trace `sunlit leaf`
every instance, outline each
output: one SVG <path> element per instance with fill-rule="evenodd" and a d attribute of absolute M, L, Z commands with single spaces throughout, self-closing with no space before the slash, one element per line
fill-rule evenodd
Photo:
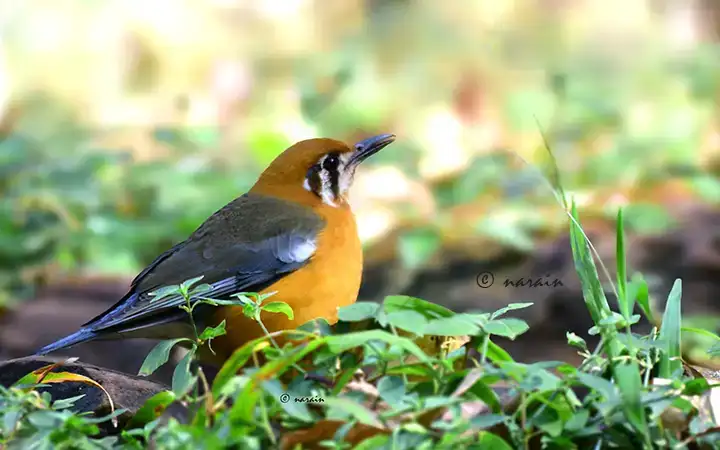
<path fill-rule="evenodd" d="M 294 314 L 292 308 L 287 303 L 281 302 L 270 302 L 261 306 L 261 310 L 264 311 L 274 313 L 281 313 L 286 315 L 290 320 L 294 320 Z"/>
<path fill-rule="evenodd" d="M 179 338 L 175 339 L 162 341 L 156 345 L 146 357 L 140 369 L 138 374 L 142 376 L 146 376 L 150 375 L 163 365 L 168 362 L 172 348 L 177 344 L 184 341 L 188 342 L 192 342 L 192 340 L 185 338 Z"/>

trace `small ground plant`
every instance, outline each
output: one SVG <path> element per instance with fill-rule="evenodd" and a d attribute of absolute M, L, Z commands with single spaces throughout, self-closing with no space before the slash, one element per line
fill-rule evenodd
<path fill-rule="evenodd" d="M 658 323 L 651 310 L 647 284 L 639 274 L 627 276 L 622 209 L 617 216 L 617 270 L 612 277 L 600 260 L 600 268 L 618 302 L 617 312 L 610 306 L 595 263 L 594 249 L 582 230 L 575 205 L 562 202 L 570 218 L 570 244 L 585 303 L 595 325 L 589 330 L 600 342 L 591 350 L 582 337 L 568 332 L 568 341 L 584 358 L 579 366 L 554 361 L 526 364 L 514 361 L 498 344 L 498 337 L 515 339 L 529 328 L 524 321 L 511 317 L 513 310 L 533 305 L 516 303 L 494 312 L 457 313 L 430 302 L 408 296 L 389 296 L 381 303 L 360 302 L 340 309 L 338 325 L 317 320 L 290 331 L 267 333 L 260 312 L 294 315 L 289 305 L 267 299 L 271 296 L 243 293 L 228 299 L 206 299 L 200 277 L 156 292 L 154 297 L 182 294 L 194 331 L 194 338 L 163 341 L 150 352 L 139 372 L 146 376 L 167 362 L 172 348 L 179 343 L 189 349 L 174 371 L 172 389 L 155 395 L 112 435 L 100 438 L 100 424 L 113 421 L 122 411 L 98 419 L 70 412 L 76 398 L 54 401 L 34 389 L 39 385 L 71 379 L 73 374 L 50 372 L 49 368 L 39 369 L 0 393 L 0 446 L 10 449 L 55 448 L 263 449 L 267 448 L 388 449 L 576 449 L 648 449 L 719 448 L 720 427 L 712 413 L 697 402 L 712 393 L 713 381 L 681 361 L 681 331 L 699 332 L 718 340 L 712 332 L 681 328 L 681 281 L 677 279 L 666 300 L 661 325 L 646 335 L 633 334 L 632 327 L 640 320 L 637 309 L 652 323 Z M 194 362 L 202 345 L 212 352 L 212 340 L 226 333 L 225 323 L 198 331 L 191 314 L 198 305 L 224 306 L 241 305 L 246 316 L 260 324 L 267 334 L 238 348 L 211 381 Z M 186 404 L 190 418 L 183 423 L 162 413 L 173 403 Z"/>

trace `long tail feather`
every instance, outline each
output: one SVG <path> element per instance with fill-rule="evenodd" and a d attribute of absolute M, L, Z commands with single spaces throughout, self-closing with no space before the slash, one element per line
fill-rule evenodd
<path fill-rule="evenodd" d="M 37 356 L 42 356 L 60 349 L 66 348 L 85 342 L 93 340 L 97 337 L 96 333 L 89 329 L 80 329 L 80 330 L 68 336 L 46 346 L 38 350 L 35 354 Z"/>

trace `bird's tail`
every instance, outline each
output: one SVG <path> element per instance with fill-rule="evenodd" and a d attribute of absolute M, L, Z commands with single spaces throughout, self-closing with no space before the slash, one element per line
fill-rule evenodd
<path fill-rule="evenodd" d="M 97 337 L 96 333 L 89 329 L 80 329 L 80 330 L 72 334 L 46 346 L 38 350 L 35 354 L 35 356 L 42 356 L 60 349 L 71 347 L 77 344 L 93 340 Z"/>

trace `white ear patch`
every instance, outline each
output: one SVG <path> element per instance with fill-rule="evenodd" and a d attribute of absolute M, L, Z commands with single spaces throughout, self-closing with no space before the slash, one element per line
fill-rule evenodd
<path fill-rule="evenodd" d="M 347 195 L 348 190 L 352 184 L 354 176 L 354 168 L 348 168 L 348 163 L 352 157 L 352 153 L 344 153 L 340 155 L 341 165 L 342 169 L 340 170 L 339 181 L 339 192 L 341 196 Z"/>
<path fill-rule="evenodd" d="M 308 179 L 307 176 L 304 180 L 303 185 L 304 189 L 308 191 L 310 191 L 312 190 Z"/>
<path fill-rule="evenodd" d="M 334 201 L 334 196 L 332 188 L 332 182 L 329 174 L 327 170 L 323 169 L 319 172 L 321 183 L 321 191 L 320 193 L 323 203 L 333 207 L 337 206 Z M 324 156 L 321 160 L 321 164 L 325 158 Z"/>

